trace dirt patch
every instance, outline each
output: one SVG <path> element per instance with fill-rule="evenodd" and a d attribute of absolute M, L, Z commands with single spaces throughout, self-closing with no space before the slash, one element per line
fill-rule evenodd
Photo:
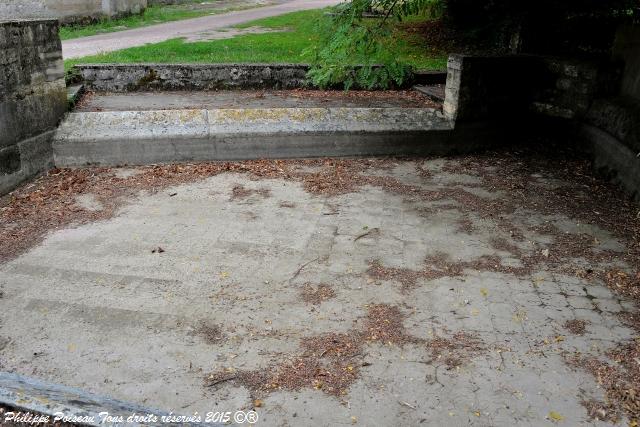
<path fill-rule="evenodd" d="M 461 331 L 456 333 L 450 338 L 440 337 L 436 337 L 426 342 L 427 347 L 431 353 L 432 362 L 438 361 L 442 361 L 448 370 L 458 368 L 468 363 L 470 358 L 486 350 L 485 343 L 475 335 Z"/>
<path fill-rule="evenodd" d="M 403 290 L 407 291 L 416 288 L 418 279 L 422 278 L 423 276 L 422 272 L 405 268 L 398 268 L 384 267 L 379 260 L 373 260 L 369 262 L 369 267 L 367 271 L 367 275 L 376 280 L 393 280 L 399 282 L 402 286 Z"/>
<path fill-rule="evenodd" d="M 401 283 L 401 292 L 408 292 L 417 287 L 419 278 L 428 281 L 448 277 L 461 277 L 465 269 L 480 271 L 490 271 L 509 274 L 522 275 L 529 271 L 528 269 L 516 267 L 503 266 L 499 257 L 485 255 L 471 261 L 453 261 L 446 253 L 437 253 L 425 258 L 423 270 L 415 270 L 404 268 L 399 268 L 385 267 L 377 260 L 370 261 L 367 275 L 372 278 L 380 280 L 392 280 Z"/>
<path fill-rule="evenodd" d="M 584 320 L 573 319 L 565 322 L 564 327 L 567 330 L 571 333 L 575 335 L 582 335 L 586 332 L 586 328 L 587 322 Z"/>
<path fill-rule="evenodd" d="M 590 372 L 605 391 L 609 402 L 607 416 L 611 419 L 618 420 L 620 415 L 624 413 L 629 417 L 631 424 L 640 422 L 640 362 L 640 339 L 637 338 L 631 342 L 619 345 L 605 354 L 611 360 L 613 364 L 595 357 L 575 355 L 568 358 L 568 364 L 577 369 L 582 369 Z"/>
<path fill-rule="evenodd" d="M 326 102 L 336 100 L 355 101 L 362 100 L 362 104 L 374 106 L 391 104 L 404 107 L 425 108 L 429 108 L 440 109 L 442 106 L 421 93 L 414 90 L 382 90 L 378 91 L 356 90 L 345 91 L 339 90 L 312 90 L 299 88 L 287 91 L 277 91 L 272 93 L 285 96 L 297 97 L 303 99 L 319 99 Z"/>
<path fill-rule="evenodd" d="M 600 401 L 594 400 L 587 400 L 581 402 L 585 408 L 590 419 L 608 422 L 617 423 L 619 419 L 619 413 L 613 405 L 604 403 Z"/>
<path fill-rule="evenodd" d="M 231 196 L 229 201 L 233 201 L 245 199 L 255 194 L 260 196 L 263 198 L 267 198 L 271 196 L 271 192 L 269 188 L 253 189 L 249 189 L 239 184 L 233 187 Z"/>
<path fill-rule="evenodd" d="M 398 307 L 381 304 L 378 304 L 369 306 L 363 334 L 363 338 L 368 342 L 379 342 L 390 345 L 402 346 L 409 343 L 417 343 L 419 340 L 409 335 L 404 328 L 403 322 L 405 317 Z"/>
<path fill-rule="evenodd" d="M 327 284 L 323 284 L 313 285 L 307 282 L 303 287 L 301 293 L 301 297 L 304 302 L 308 304 L 317 305 L 321 304 L 323 302 L 335 297 L 336 294 L 334 290 L 331 286 Z"/>
<path fill-rule="evenodd" d="M 200 337 L 208 344 L 212 345 L 217 344 L 224 338 L 224 334 L 220 326 L 203 321 L 194 329 L 194 334 Z"/>

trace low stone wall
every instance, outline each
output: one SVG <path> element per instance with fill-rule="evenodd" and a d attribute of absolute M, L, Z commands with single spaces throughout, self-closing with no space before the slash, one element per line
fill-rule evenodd
<path fill-rule="evenodd" d="M 1 0 L 0 5 L 0 19 L 37 19 L 56 18 L 65 23 L 95 20 L 103 18 L 111 18 L 140 13 L 147 7 L 147 0 Z"/>
<path fill-rule="evenodd" d="M 640 56 L 640 30 L 624 28 L 624 35 L 618 39 L 622 45 L 617 47 L 617 60 L 593 62 L 534 56 L 495 56 L 491 57 L 452 55 L 448 62 L 448 75 L 443 109 L 446 116 L 455 122 L 456 132 L 471 138 L 479 138 L 478 129 L 501 130 L 498 134 L 481 136 L 486 139 L 508 135 L 515 138 L 525 129 L 553 135 L 558 128 L 545 126 L 550 122 L 546 118 L 554 118 L 553 126 L 558 125 L 557 118 L 564 122 L 565 127 L 576 129 L 579 142 L 585 150 L 592 153 L 595 167 L 626 189 L 629 194 L 640 200 L 640 100 L 636 98 L 640 82 L 638 65 Z"/>
<path fill-rule="evenodd" d="M 461 120 L 482 120 L 493 118 L 521 117 L 532 111 L 547 116 L 569 119 L 579 119 L 584 117 L 596 97 L 609 95 L 616 92 L 620 69 L 610 62 L 592 62 L 527 55 L 499 56 L 478 56 L 452 55 L 449 59 L 445 102 L 444 109 L 449 116 Z"/>
<path fill-rule="evenodd" d="M 0 194 L 5 194 L 27 179 L 45 170 L 52 165 L 52 155 L 51 142 L 54 130 L 66 110 L 66 90 L 60 40 L 58 34 L 58 22 L 54 20 L 34 20 L 30 21 L 0 21 Z"/>
<path fill-rule="evenodd" d="M 235 88 L 293 88 L 305 86 L 308 65 L 290 64 L 108 64 L 91 65 L 80 65 L 76 67 L 88 89 L 99 91 L 120 92 L 146 90 L 205 90 Z"/>
<path fill-rule="evenodd" d="M 169 5 L 180 4 L 193 3 L 193 0 L 148 0 L 148 4 L 149 6 L 154 5 Z"/>
<path fill-rule="evenodd" d="M 640 101 L 640 25 L 633 26 L 630 25 L 621 27 L 617 33 L 613 51 L 614 59 L 624 63 L 624 71 L 620 93 L 623 96 L 629 97 Z"/>
<path fill-rule="evenodd" d="M 618 32 L 613 51 L 613 60 L 622 65 L 623 72 L 620 79 L 613 81 L 619 84 L 614 92 L 595 98 L 586 113 L 580 129 L 581 135 L 593 155 L 595 166 L 626 189 L 640 201 L 640 25 L 622 27 Z"/>

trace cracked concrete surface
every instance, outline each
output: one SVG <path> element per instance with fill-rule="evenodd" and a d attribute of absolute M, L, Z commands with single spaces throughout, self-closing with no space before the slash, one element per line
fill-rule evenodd
<path fill-rule="evenodd" d="M 422 342 L 399 345 L 371 342 L 364 344 L 359 375 L 346 394 L 335 397 L 309 387 L 298 390 L 277 389 L 260 398 L 260 425 L 481 425 L 607 425 L 590 419 L 581 401 L 606 399 L 593 377 L 566 364 L 563 352 L 600 355 L 617 344 L 633 338 L 635 333 L 620 322 L 617 313 L 636 310 L 632 302 L 613 293 L 600 282 L 538 268 L 526 275 L 467 268 L 459 276 L 419 277 L 416 286 L 404 291 L 397 280 L 380 280 L 367 272 L 372 259 L 389 268 L 421 270 L 427 257 L 443 252 L 457 263 L 496 254 L 503 265 L 519 265 L 520 259 L 491 243 L 498 236 L 528 251 L 554 239 L 526 226 L 551 223 L 566 233 L 584 233 L 599 241 L 593 251 L 624 251 L 626 245 L 608 231 L 568 216 L 516 211 L 508 219 L 525 231 L 524 239 L 518 241 L 490 220 L 454 208 L 456 200 L 427 201 L 367 185 L 353 193 L 331 196 L 309 194 L 299 182 L 279 179 L 256 179 L 244 174 L 225 173 L 132 198 L 113 219 L 55 231 L 30 251 L 0 267 L 0 343 L 0 368 L 183 414 L 253 408 L 255 396 L 248 389 L 227 381 L 208 388 L 204 380 L 210 372 L 263 369 L 297 355 L 305 338 L 326 333 L 342 333 L 361 326 L 372 303 L 399 307 L 404 315 L 404 327 L 410 336 L 427 340 L 463 331 L 480 338 L 485 348 L 453 367 L 431 354 Z M 369 168 L 363 175 L 392 177 L 402 183 L 430 190 L 454 185 L 491 200 L 509 196 L 484 186 L 475 174 L 447 170 L 457 159 L 427 161 L 399 160 L 389 168 Z M 307 284 L 328 284 L 335 292 L 316 304 L 305 303 L 301 293 Z M 558 188 L 566 184 L 544 173 L 531 178 L 535 185 Z M 562 325 L 575 319 L 587 322 L 584 335 L 571 334 Z M 100 203 L 89 194 L 76 201 L 84 209 L 101 209 Z M 216 337 L 202 335 L 202 324 L 218 327 Z M 473 229 L 460 230 L 460 222 L 467 214 Z M 313 173 L 327 166 L 298 166 Z M 124 176 L 136 175 L 134 168 L 116 172 Z M 575 266 L 586 265 L 584 260 L 574 259 Z"/>

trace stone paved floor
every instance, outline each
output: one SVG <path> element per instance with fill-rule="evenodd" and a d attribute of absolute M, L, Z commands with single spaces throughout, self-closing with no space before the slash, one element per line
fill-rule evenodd
<path fill-rule="evenodd" d="M 626 272 L 632 267 L 624 256 L 630 243 L 600 223 L 586 221 L 566 207 L 550 208 L 549 194 L 566 194 L 572 200 L 589 194 L 584 180 L 567 181 L 541 166 L 516 179 L 518 159 L 353 160 L 345 163 L 290 161 L 278 164 L 265 177 L 231 171 L 163 187 L 146 186 L 147 191 L 126 198 L 113 217 L 53 231 L 40 243 L 0 267 L 0 368 L 179 413 L 256 408 L 263 426 L 317 425 L 609 425 L 590 418 L 584 402 L 607 402 L 606 392 L 590 373 L 568 362 L 577 352 L 607 360 L 605 353 L 639 335 L 619 318 L 621 312 L 636 312 L 632 299 L 614 293 L 590 272 L 616 268 Z M 75 199 L 76 212 L 101 212 L 110 203 L 96 188 L 105 178 L 117 179 L 122 189 L 154 168 L 95 169 Z M 504 206 L 524 192 L 530 202 L 512 211 Z"/>

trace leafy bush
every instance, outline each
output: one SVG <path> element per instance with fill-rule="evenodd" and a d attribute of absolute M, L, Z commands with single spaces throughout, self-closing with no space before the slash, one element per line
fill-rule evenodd
<path fill-rule="evenodd" d="M 313 51 L 313 63 L 309 76 L 315 84 L 323 87 L 341 85 L 348 88 L 355 86 L 371 89 L 403 85 L 411 75 L 412 69 L 407 63 L 399 60 L 390 47 L 394 25 L 408 17 L 417 15 L 430 18 L 442 18 L 445 25 L 459 39 L 457 45 L 473 46 L 473 50 L 486 50 L 496 52 L 521 52 L 551 54 L 571 54 L 608 55 L 616 29 L 621 22 L 636 19 L 640 16 L 640 0 L 376 0 L 352 0 L 334 8 L 334 16 L 319 27 L 320 43 Z M 372 12 L 380 16 L 376 19 L 366 17 Z"/>
<path fill-rule="evenodd" d="M 392 30 L 395 23 L 407 16 L 416 14 L 427 9 L 431 5 L 439 4 L 440 0 L 353 0 L 335 7 L 332 19 L 323 21 L 319 26 L 321 37 L 320 43 L 314 51 L 314 60 L 309 75 L 314 84 L 323 87 L 342 85 L 347 89 L 354 87 L 369 89 L 384 89 L 401 85 L 410 79 L 413 70 L 409 64 L 398 59 L 394 52 L 389 49 L 389 40 L 393 35 Z M 367 17 L 372 12 L 380 15 L 374 19 Z"/>

